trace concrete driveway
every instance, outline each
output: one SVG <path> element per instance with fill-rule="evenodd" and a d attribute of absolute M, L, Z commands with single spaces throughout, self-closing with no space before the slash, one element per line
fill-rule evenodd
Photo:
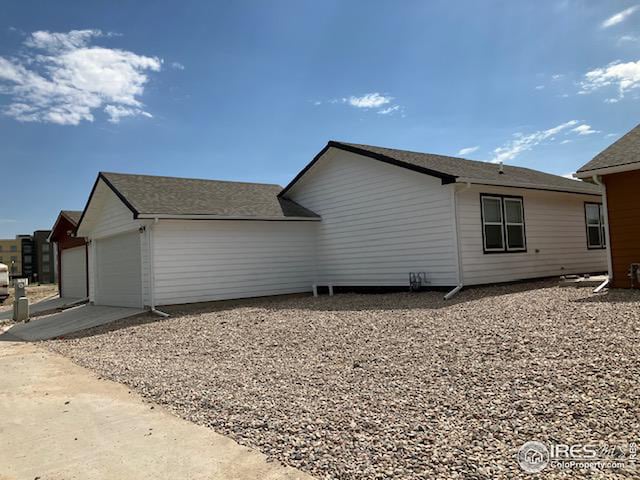
<path fill-rule="evenodd" d="M 45 299 L 37 302 L 30 305 L 30 314 L 31 318 L 54 312 L 57 310 L 69 308 L 77 304 L 86 303 L 87 299 L 68 298 L 55 296 L 55 297 Z M 11 309 L 0 312 L 0 320 L 11 320 L 13 317 L 13 310 Z"/>
<path fill-rule="evenodd" d="M 58 337 L 139 314 L 145 310 L 133 308 L 87 305 L 89 304 L 76 307 L 57 313 L 32 320 L 26 323 L 19 323 L 14 325 L 0 336 L 0 340 L 14 340 L 19 339 L 29 341 L 45 340 Z"/>
<path fill-rule="evenodd" d="M 0 342 L 0 479 L 83 480 L 151 479 L 156 480 L 199 479 L 312 480 L 309 476 L 297 470 L 267 461 L 265 456 L 209 429 L 175 417 L 160 406 L 147 403 L 123 385 L 97 378 L 93 373 L 74 364 L 66 358 L 34 345 L 20 342 Z"/>

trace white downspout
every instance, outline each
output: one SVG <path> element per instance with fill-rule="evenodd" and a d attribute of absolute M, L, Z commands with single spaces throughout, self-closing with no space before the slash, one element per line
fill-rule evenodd
<path fill-rule="evenodd" d="M 464 286 L 463 269 L 461 253 L 461 242 L 459 234 L 459 214 L 457 206 L 457 199 L 458 195 L 457 184 L 453 184 L 452 195 L 453 227 L 453 232 L 456 251 L 457 281 L 457 286 L 452 290 L 446 294 L 443 299 L 448 300 L 457 294 Z M 470 188 L 470 184 L 468 181 L 460 191 L 463 192 Z"/>
<path fill-rule="evenodd" d="M 153 240 L 153 235 L 154 225 L 158 222 L 158 218 L 155 218 L 153 224 L 149 225 L 148 232 L 148 253 L 149 275 L 149 284 L 150 306 L 150 311 L 155 314 L 165 318 L 170 316 L 167 313 L 160 311 L 155 308 L 155 280 L 154 257 L 153 249 L 154 245 Z"/>
<path fill-rule="evenodd" d="M 607 256 L 608 278 L 592 291 L 595 293 L 599 292 L 608 285 L 613 275 L 612 268 L 612 258 L 610 237 L 609 228 L 608 212 L 607 197 L 606 186 L 598 175 L 593 175 L 592 178 L 595 184 L 599 185 L 602 189 L 603 207 L 604 212 L 603 214 L 605 225 L 605 237 Z"/>

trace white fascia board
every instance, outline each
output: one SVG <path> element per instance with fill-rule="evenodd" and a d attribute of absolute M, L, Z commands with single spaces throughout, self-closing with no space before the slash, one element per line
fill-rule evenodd
<path fill-rule="evenodd" d="M 282 217 L 278 216 L 274 217 L 270 216 L 237 216 L 215 215 L 191 215 L 161 214 L 140 214 L 136 217 L 139 219 L 168 219 L 191 220 L 246 220 L 269 221 L 321 221 L 321 218 L 317 217 Z"/>
<path fill-rule="evenodd" d="M 640 162 L 634 162 L 628 164 L 589 170 L 583 171 L 579 171 L 575 174 L 580 178 L 589 179 L 596 175 L 602 176 L 603 175 L 618 173 L 640 169 Z"/>
<path fill-rule="evenodd" d="M 522 183 L 514 184 L 510 184 L 507 182 L 500 182 L 489 180 L 468 178 L 464 177 L 456 177 L 456 183 L 466 183 L 478 185 L 488 185 L 509 188 L 515 188 L 539 190 L 554 192 L 559 192 L 580 194 L 587 195 L 601 196 L 603 192 L 586 192 L 579 189 L 573 189 L 570 187 L 565 188 L 561 187 L 551 187 L 534 184 L 526 184 Z"/>

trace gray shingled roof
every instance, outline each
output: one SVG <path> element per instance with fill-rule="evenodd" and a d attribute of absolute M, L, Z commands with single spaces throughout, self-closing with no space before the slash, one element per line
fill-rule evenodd
<path fill-rule="evenodd" d="M 234 217 L 264 217 L 285 219 L 292 217 L 318 218 L 316 214 L 294 202 L 277 196 L 283 187 L 277 185 L 169 177 L 113 173 L 103 173 L 99 175 L 116 193 L 127 206 L 133 210 L 136 215 L 214 215 Z"/>
<path fill-rule="evenodd" d="M 440 155 L 385 148 L 367 145 L 338 142 L 329 142 L 328 146 L 332 146 L 363 154 L 369 153 L 386 157 L 402 164 L 432 171 L 450 177 L 449 181 L 470 181 L 474 183 L 485 183 L 507 186 L 544 189 L 549 190 L 596 194 L 600 193 L 600 187 L 589 183 L 518 166 L 504 165 L 503 174 L 499 174 L 499 166 L 493 163 Z"/>
<path fill-rule="evenodd" d="M 638 125 L 614 143 L 594 157 L 593 159 L 578 170 L 578 173 L 586 173 L 590 171 L 640 162 L 640 125 Z"/>
<path fill-rule="evenodd" d="M 76 226 L 81 217 L 82 213 L 82 211 L 81 211 L 64 210 L 60 212 L 71 221 Z"/>

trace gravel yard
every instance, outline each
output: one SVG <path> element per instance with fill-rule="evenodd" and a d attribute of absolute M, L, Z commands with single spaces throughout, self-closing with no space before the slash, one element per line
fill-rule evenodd
<path fill-rule="evenodd" d="M 350 479 L 399 478 L 536 478 L 521 471 L 514 457 L 522 444 L 530 440 L 565 443 L 596 443 L 627 447 L 629 441 L 640 441 L 640 292 L 618 291 L 594 295 L 589 288 L 558 288 L 553 281 L 469 289 L 445 303 L 441 293 L 341 294 L 336 296 L 271 298 L 166 309 L 173 314 L 168 320 L 143 315 L 67 339 L 47 342 L 47 346 L 108 378 L 123 383 L 187 419 L 208 426 L 281 461 L 322 478 Z M 546 470 L 539 478 L 593 478 L 588 470 Z M 638 478 L 638 471 L 602 469 L 597 478 Z"/>

